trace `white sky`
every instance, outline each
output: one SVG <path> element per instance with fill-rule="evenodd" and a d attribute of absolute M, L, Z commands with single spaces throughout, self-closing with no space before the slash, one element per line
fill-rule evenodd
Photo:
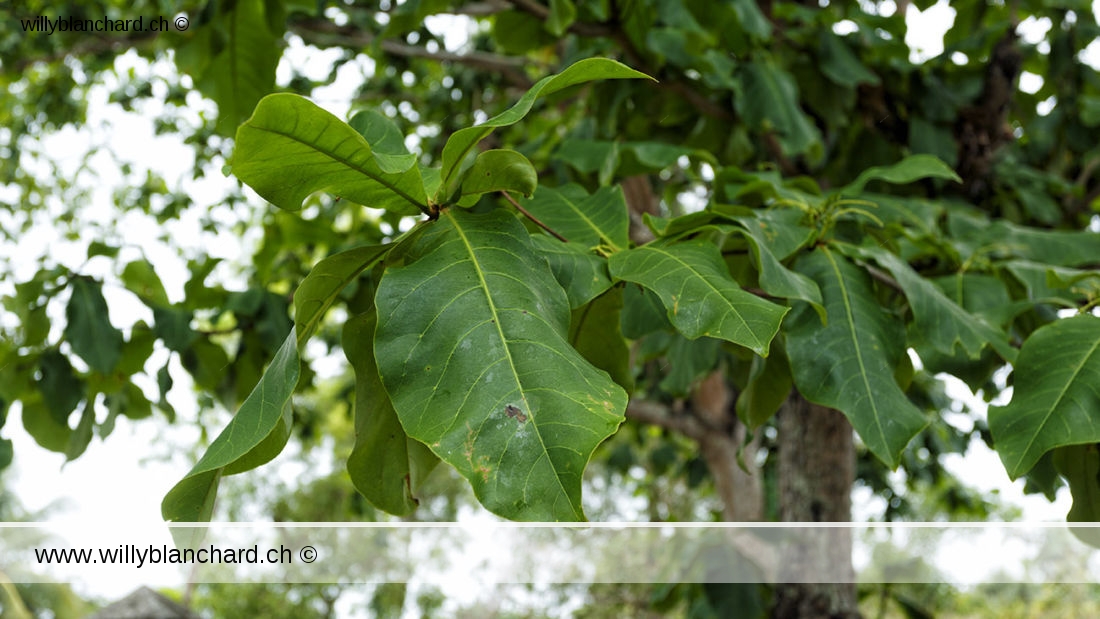
<path fill-rule="evenodd" d="M 9 474 L 10 487 L 21 502 L 34 511 L 55 504 L 49 519 L 56 521 L 78 521 L 92 527 L 98 522 L 160 522 L 160 499 L 194 464 L 187 452 L 197 439 L 194 398 L 189 378 L 176 362 L 173 375 L 177 381 L 168 398 L 180 415 L 179 422 L 165 429 L 160 421 L 132 423 L 121 417 L 114 432 L 106 442 L 94 438 L 83 457 L 63 468 L 64 456 L 39 448 L 24 430 L 17 414 L 11 414 L 1 433 L 15 442 L 14 474 Z M 96 175 L 91 214 L 105 219 L 117 216 L 109 190 L 123 182 L 115 163 L 107 154 L 108 149 L 140 170 L 150 164 L 172 185 L 191 195 L 196 203 L 214 208 L 233 184 L 214 169 L 198 182 L 189 178 L 194 154 L 174 136 L 155 136 L 151 120 L 159 110 L 155 100 L 141 104 L 146 113 L 125 113 L 118 105 L 107 103 L 108 88 L 93 88 L 86 127 L 70 128 L 43 140 L 48 153 L 73 169 L 92 144 L 103 148 L 91 164 Z M 1003 501 L 1023 506 L 1026 520 L 1063 521 L 1069 506 L 1068 492 L 1063 491 L 1054 505 L 1039 496 L 1024 497 L 1021 482 L 1011 483 L 995 453 L 976 441 L 965 457 L 948 457 L 947 467 L 967 483 L 985 492 L 998 492 Z M 164 228 L 150 217 L 130 213 L 121 228 L 132 247 L 123 251 L 126 260 L 145 255 L 156 267 L 172 302 L 182 299 L 182 283 L 188 278 L 185 264 L 170 250 L 152 241 Z M 20 256 L 36 255 L 46 246 L 55 260 L 74 268 L 84 262 L 87 241 L 64 241 L 50 224 L 50 214 L 41 213 L 38 225 L 14 247 L 0 247 L 0 256 L 15 259 L 17 280 L 22 281 L 33 275 L 34 263 L 18 261 Z M 257 233 L 241 238 L 229 231 L 216 234 L 201 231 L 197 216 L 192 214 L 166 225 L 176 242 L 234 260 L 257 241 Z M 942 37 L 954 17 L 943 1 L 921 14 L 912 6 L 907 17 L 910 33 L 906 38 L 916 57 L 927 58 L 942 52 Z M 374 69 L 370 60 L 362 58 L 343 67 L 335 84 L 315 92 L 314 101 L 341 117 L 345 117 L 354 88 Z M 321 78 L 338 52 L 313 50 L 293 37 L 287 55 L 279 65 L 279 83 L 288 82 L 291 64 L 311 77 Z M 114 325 L 129 326 L 139 317 L 151 322 L 151 313 L 125 291 L 105 286 Z M 133 585 L 104 580 L 93 587 L 99 595 L 124 595 Z M 858 520 L 875 512 L 867 492 L 857 492 L 854 517 Z M 101 277 L 109 276 L 112 264 L 104 258 L 86 264 L 82 271 Z M 150 70 L 130 53 L 116 61 L 120 70 Z M 284 479 L 294 479 L 304 472 L 294 467 L 278 469 L 278 460 L 258 474 L 271 475 L 274 467 Z M 1023 28 L 1025 39 L 1033 40 L 1051 26 L 1038 22 Z M 952 391 L 980 411 L 983 403 L 960 386 Z M 168 355 L 161 348 L 147 367 L 153 375 Z M 452 29 L 446 47 L 459 47 L 466 34 Z M 1040 77 L 1026 74 L 1020 87 L 1033 93 Z M 1100 43 L 1092 43 L 1086 57 L 1100 65 Z M 431 26 L 441 31 L 454 25 L 437 18 Z M 157 393 L 151 380 L 142 385 L 150 397 Z M 193 110 L 210 109 L 209 102 L 194 101 Z M 269 208 L 252 194 L 254 208 Z M 0 282 L 0 293 L 10 292 L 10 283 Z M 221 271 L 224 281 L 231 277 L 231 270 Z"/>

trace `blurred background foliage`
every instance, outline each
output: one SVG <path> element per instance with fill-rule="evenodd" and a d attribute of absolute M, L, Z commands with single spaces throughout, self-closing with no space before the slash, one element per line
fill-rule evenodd
<path fill-rule="evenodd" d="M 71 7 L 36 1 L 0 4 L 0 222 L 0 426 L 15 413 L 39 445 L 76 460 L 94 438 L 106 439 L 119 419 L 201 428 L 196 454 L 250 391 L 290 327 L 289 308 L 294 288 L 319 259 L 344 249 L 388 240 L 409 222 L 318 194 L 297 214 L 268 208 L 223 176 L 236 127 L 268 92 L 298 92 L 339 113 L 371 108 L 396 120 L 425 164 L 437 162 L 446 135 L 500 112 L 539 77 L 594 55 L 614 57 L 659 79 L 659 85 L 626 81 L 553 98 L 537 115 L 490 138 L 528 155 L 548 184 L 622 185 L 633 210 L 668 217 L 685 214 L 708 202 L 764 202 L 738 170 L 772 175 L 772 185 L 838 187 L 870 168 L 923 152 L 947 161 L 964 180 L 957 185 L 928 182 L 901 189 L 897 207 L 951 233 L 997 220 L 1041 230 L 1096 231 L 1100 188 L 1100 74 L 1083 60 L 1100 56 L 1095 8 L 1086 1 L 952 2 L 954 20 L 934 57 L 910 49 L 906 15 L 935 3 L 658 0 L 516 0 L 333 2 L 254 0 L 191 2 L 93 0 Z M 340 319 L 361 307 L 366 286 L 352 285 L 312 346 L 294 412 L 299 459 L 311 473 L 295 484 L 258 475 L 235 478 L 218 515 L 280 520 L 371 520 L 387 518 L 357 496 L 341 465 L 351 448 L 352 377 L 339 352 Z M 984 421 L 947 396 L 936 371 L 954 366 L 923 352 L 908 395 L 923 409 L 969 419 L 951 424 L 942 415 L 904 452 L 899 475 L 860 450 L 857 484 L 880 498 L 871 517 L 889 520 L 1009 519 L 1019 514 L 953 476 L 942 463 L 975 440 L 991 442 Z M 587 508 L 592 519 L 714 520 L 723 509 L 696 445 L 678 432 L 630 421 L 600 450 L 588 474 Z M 1028 617 L 1072 596 L 1078 609 L 1097 607 L 1095 596 L 1004 586 L 966 592 L 912 586 L 865 589 L 861 604 L 870 616 L 912 616 L 961 608 Z M 623 586 L 588 588 L 578 616 L 600 617 L 610 609 L 643 615 L 719 616 L 749 598 L 764 610 L 768 593 L 679 585 L 662 589 Z M 638 393 L 670 407 L 682 407 L 693 386 L 732 352 L 706 340 L 690 343 L 661 332 L 639 344 Z M 1020 337 L 1055 318 L 1057 306 L 1086 304 L 1098 296 L 1097 278 L 1060 282 L 1018 263 L 989 285 L 1003 300 L 1054 298 L 1016 317 Z M 274 616 L 331 616 L 335 592 L 322 588 L 240 595 L 223 587 L 203 586 L 194 603 Z M 38 16 L 123 19 L 186 16 L 190 26 L 183 32 L 29 32 L 21 22 Z M 439 469 L 412 519 L 452 520 L 475 509 L 468 487 L 451 471 Z M 997 358 L 990 354 L 954 373 L 988 402 L 1007 385 Z M 966 248 L 947 234 L 940 248 L 927 248 L 922 274 L 954 274 L 960 266 L 944 259 Z M 775 429 L 766 425 L 757 436 L 757 458 L 767 488 L 774 488 Z M 1028 477 L 1029 489 L 1052 496 L 1061 482 L 1047 456 Z M 406 590 L 386 589 L 370 599 L 378 617 L 411 602 Z M 945 216 L 923 208 L 928 200 L 967 206 L 970 216 Z M 126 142 L 130 124 L 147 124 L 155 140 Z M 428 617 L 442 602 L 429 591 L 416 602 Z M 178 412 L 167 395 L 174 390 L 198 406 Z M 13 461 L 12 443 L 0 438 L 0 468 Z M 966 251 L 975 268 L 1000 256 Z M 765 491 L 765 516 L 775 518 L 775 496 Z M 301 601 L 299 606 L 273 605 L 267 596 Z M 49 593 L 20 590 L 27 603 Z"/>

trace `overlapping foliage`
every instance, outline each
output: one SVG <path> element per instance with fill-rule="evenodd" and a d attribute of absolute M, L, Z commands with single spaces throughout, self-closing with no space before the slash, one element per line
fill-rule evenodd
<path fill-rule="evenodd" d="M 698 378 L 720 366 L 739 393 L 736 410 L 751 428 L 767 424 L 781 401 L 767 392 L 789 388 L 846 414 L 869 452 L 887 466 L 940 477 L 943 469 L 914 447 L 965 448 L 965 440 L 942 420 L 935 373 L 947 372 L 992 399 L 1003 389 L 996 370 L 1015 367 L 1012 400 L 989 413 L 990 438 L 1009 472 L 1051 495 L 1061 472 L 1076 497 L 1074 520 L 1095 518 L 1088 471 L 1097 418 L 1096 365 L 1100 319 L 1089 312 L 1100 293 L 1100 234 L 1086 230 L 1096 211 L 1100 79 L 1077 56 L 1100 32 L 1085 3 L 960 3 L 942 55 L 920 64 L 910 61 L 904 18 L 835 2 L 823 9 L 790 2 L 495 3 L 465 52 L 445 56 L 425 17 L 464 9 L 437 2 L 408 2 L 381 10 L 344 6 L 342 23 L 314 5 L 255 1 L 209 5 L 174 56 L 178 67 L 220 111 L 204 135 L 222 135 L 227 160 L 233 175 L 283 211 L 269 215 L 250 290 L 230 292 L 205 283 L 215 263 L 194 258 L 184 300 L 170 304 L 151 265 L 140 259 L 118 268 L 121 282 L 153 311 L 154 321 L 118 329 L 108 317 L 99 281 L 55 264 L 16 284 L 4 307 L 19 321 L 0 344 L 0 410 L 19 401 L 24 425 L 42 446 L 75 456 L 118 415 L 147 417 L 154 405 L 132 381 L 158 342 L 178 356 L 197 384 L 240 412 L 165 502 L 167 518 L 207 518 L 218 477 L 265 463 L 295 430 L 292 394 L 310 381 L 298 357 L 310 336 L 340 340 L 325 320 L 330 306 L 347 308 L 342 344 L 356 375 L 356 439 L 349 470 L 356 486 L 378 507 L 399 514 L 415 508 L 418 481 L 440 460 L 464 474 L 485 506 L 509 518 L 579 520 L 582 471 L 598 444 L 617 430 L 629 397 L 663 402 L 684 396 Z M 271 94 L 284 31 L 315 45 L 368 54 L 377 63 L 347 124 L 297 94 Z M 11 125 L 14 138 L 80 118 L 79 103 L 49 98 L 62 90 L 34 73 L 16 79 L 5 70 L 5 81 L 22 84 L 3 112 L 9 119 L 38 99 L 43 119 Z M 1052 22 L 1039 44 L 1014 35 L 1024 14 Z M 30 208 L 45 191 L 24 173 L 5 167 Z M 65 328 L 51 332 L 47 308 L 52 298 L 67 298 Z M 221 321 L 238 331 L 239 344 L 228 351 L 210 324 Z M 154 57 L 169 44 L 162 38 L 129 42 Z M 1016 87 L 1021 70 L 1043 78 L 1033 93 Z M 87 256 L 118 256 L 119 248 L 95 241 Z M 314 85 L 299 75 L 281 89 L 308 94 Z M 49 63 L 51 49 L 35 50 L 19 66 Z M 166 368 L 156 374 L 162 395 L 172 383 Z M 7 70 L 19 45 L 4 43 Z"/>

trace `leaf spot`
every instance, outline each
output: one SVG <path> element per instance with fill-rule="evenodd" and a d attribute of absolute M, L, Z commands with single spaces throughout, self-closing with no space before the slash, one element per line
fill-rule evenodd
<path fill-rule="evenodd" d="M 516 419 L 521 424 L 526 422 L 528 418 L 526 414 L 524 413 L 518 408 L 512 405 L 507 405 L 505 408 L 505 412 L 508 417 Z"/>

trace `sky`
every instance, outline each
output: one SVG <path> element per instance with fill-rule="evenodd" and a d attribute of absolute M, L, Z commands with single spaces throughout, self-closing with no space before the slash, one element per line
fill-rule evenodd
<path fill-rule="evenodd" d="M 159 522 L 161 497 L 191 468 L 195 455 L 191 450 L 198 439 L 194 398 L 186 372 L 174 361 L 175 384 L 168 397 L 181 419 L 167 429 L 160 423 L 132 423 L 123 418 L 107 441 L 94 439 L 83 456 L 65 466 L 64 456 L 37 447 L 15 415 L 5 424 L 3 434 L 15 441 L 14 471 L 6 478 L 14 494 L 29 510 L 46 510 L 50 521 L 94 525 L 125 520 L 144 523 Z M 151 119 L 157 115 L 157 101 L 142 102 L 137 113 L 128 113 L 106 100 L 112 86 L 93 89 L 86 127 L 68 128 L 43 140 L 45 152 L 75 173 L 84 154 L 96 146 L 103 152 L 92 158 L 90 174 L 98 175 L 89 215 L 107 220 L 116 216 L 110 189 L 124 180 L 109 152 L 141 169 L 150 164 L 175 186 L 229 221 L 235 218 L 218 203 L 234 184 L 214 168 L 199 180 L 191 179 L 192 151 L 174 135 L 155 136 Z M 947 467 L 981 492 L 998 492 L 1002 500 L 1023 507 L 1025 519 L 1033 521 L 1063 521 L 1070 505 L 1067 491 L 1053 505 L 1041 497 L 1022 495 L 1022 482 L 1011 483 L 995 453 L 975 442 L 965 457 L 948 457 Z M 155 266 L 173 302 L 182 299 L 187 272 L 177 253 L 153 241 L 164 228 L 150 217 L 131 212 L 122 226 L 131 245 L 124 251 L 123 260 L 145 255 Z M 15 260 L 17 281 L 31 277 L 34 264 L 19 261 L 19 256 L 36 255 L 46 246 L 58 261 L 75 268 L 84 262 L 87 241 L 65 241 L 51 225 L 49 213 L 42 213 L 39 224 L 14 247 L 0 247 L 0 257 Z M 176 242 L 237 261 L 259 239 L 256 233 L 239 236 L 229 229 L 217 233 L 203 232 L 195 212 L 167 225 Z M 912 6 L 908 15 L 911 36 L 906 38 L 916 57 L 929 58 L 942 52 L 942 36 L 951 23 L 952 11 L 942 2 L 921 14 Z M 368 58 L 344 65 L 335 84 L 315 92 L 314 101 L 340 117 L 346 117 L 353 89 L 374 69 Z M 312 78 L 323 78 L 338 51 L 319 52 L 294 39 L 277 72 L 280 85 L 289 82 L 292 67 Z M 115 326 L 129 325 L 139 318 L 151 321 L 151 312 L 126 292 L 107 286 L 105 290 Z M 436 18 L 429 26 L 448 35 L 447 48 L 459 48 L 468 34 L 461 23 Z M 282 457 L 261 472 L 292 481 L 310 473 Z M 131 53 L 117 60 L 118 71 L 158 72 L 170 70 L 164 66 L 151 67 Z M 856 492 L 854 519 L 861 520 L 881 509 L 865 490 Z M 112 265 L 105 259 L 91 261 L 81 270 L 96 277 L 109 277 Z M 959 383 L 951 393 L 983 412 L 984 404 Z M 124 595 L 133 585 L 106 582 L 96 585 L 96 591 Z M 211 104 L 195 96 L 189 114 L 214 110 Z M 1051 27 L 1037 22 L 1022 28 L 1029 39 Z M 1024 75 L 1020 87 L 1033 93 L 1040 76 Z M 161 348 L 148 366 L 155 373 L 169 355 Z M 1088 56 L 1100 65 L 1100 45 L 1093 43 Z M 949 416 L 954 424 L 968 425 L 966 415 Z M 264 202 L 249 192 L 252 206 L 266 208 Z M 148 395 L 157 393 L 151 379 L 143 385 Z M 0 294 L 7 293 L 11 284 L 0 282 Z M 233 275 L 229 269 L 221 274 L 228 281 Z M 330 361 L 327 372 L 337 371 Z"/>

